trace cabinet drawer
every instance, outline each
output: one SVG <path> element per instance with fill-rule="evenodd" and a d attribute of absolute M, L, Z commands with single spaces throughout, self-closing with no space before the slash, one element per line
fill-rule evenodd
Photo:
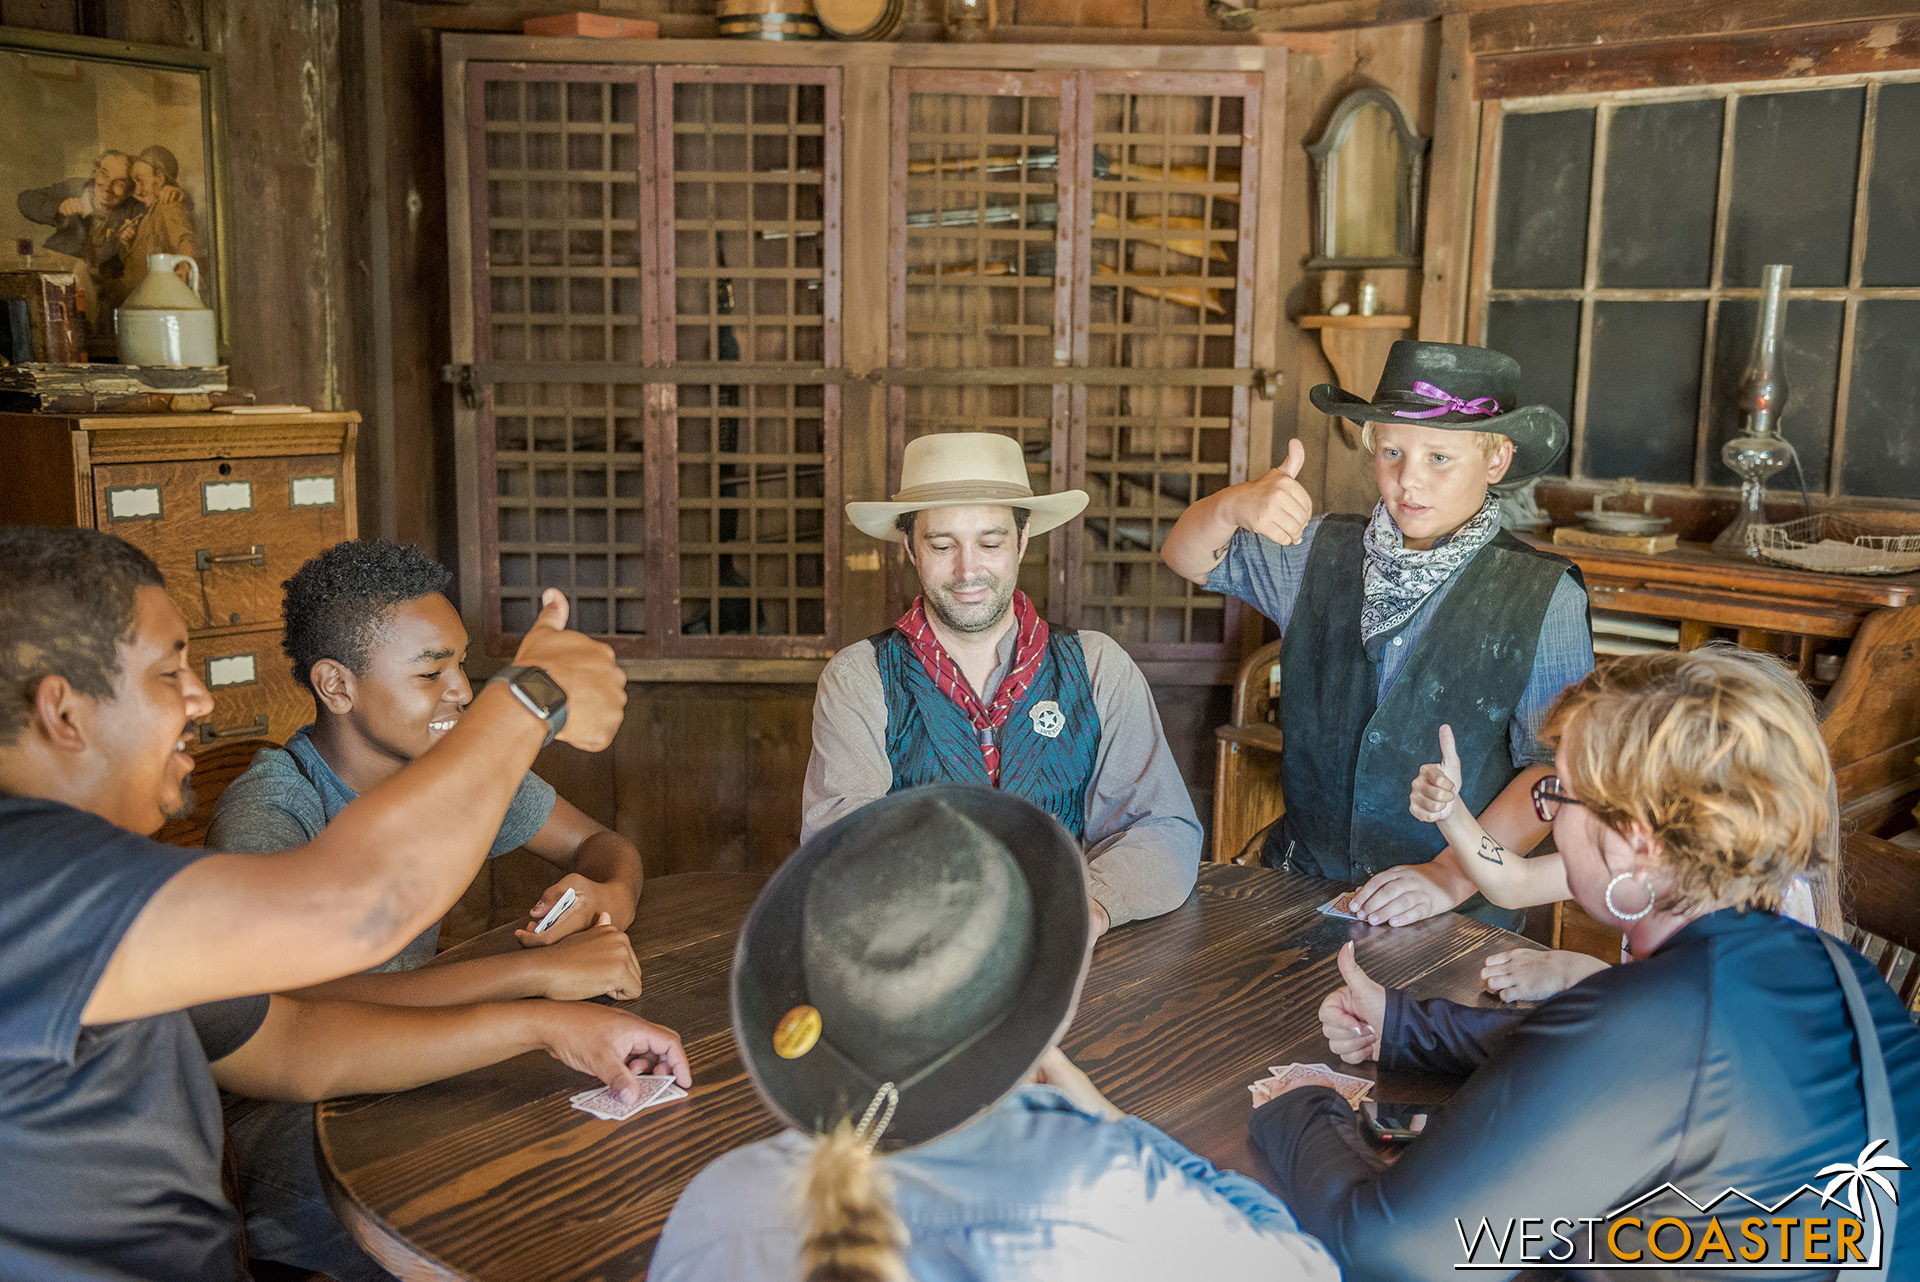
<path fill-rule="evenodd" d="M 279 623 L 283 582 L 305 561 L 346 536 L 348 525 L 340 457 L 333 455 L 103 465 L 93 468 L 95 526 L 145 550 L 165 574 L 169 593 L 191 629 Z"/>
<path fill-rule="evenodd" d="M 189 651 L 191 661 L 214 697 L 214 711 L 200 723 L 198 736 L 189 746 L 196 752 L 221 741 L 245 738 L 266 738 L 279 745 L 314 718 L 314 704 L 310 693 L 293 676 L 281 643 L 282 633 L 278 628 L 194 641 Z"/>

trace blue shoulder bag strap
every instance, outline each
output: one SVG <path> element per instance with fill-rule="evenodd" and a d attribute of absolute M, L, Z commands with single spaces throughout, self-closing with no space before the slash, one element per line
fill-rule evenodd
<path fill-rule="evenodd" d="M 1866 1105 L 1869 1143 L 1880 1138 L 1887 1142 L 1885 1150 L 1898 1159 L 1902 1154 L 1897 1118 L 1890 1093 L 1884 1057 L 1876 1026 L 1858 979 L 1842 945 L 1824 931 L 1819 935 L 1843 989 L 1859 1048 Z M 1900 1170 L 1884 1171 L 1894 1187 L 1893 1213 L 1881 1224 L 1880 1269 L 1863 1277 L 1883 1280 L 1891 1277 L 1891 1264 L 1899 1215 Z M 1866 1196 L 1874 1196 L 1870 1187 Z"/>

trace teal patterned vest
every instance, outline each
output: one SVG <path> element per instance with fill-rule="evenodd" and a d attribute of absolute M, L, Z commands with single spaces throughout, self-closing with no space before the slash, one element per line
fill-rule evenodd
<path fill-rule="evenodd" d="M 1000 789 L 1019 795 L 1054 816 L 1076 839 L 1084 841 L 1086 799 L 1093 781 L 1102 730 L 1080 639 L 1072 630 L 1051 627 L 1046 655 L 1030 686 L 998 732 L 1001 767 Z M 972 720 L 935 684 L 915 654 L 908 637 L 893 628 L 872 638 L 888 711 L 886 747 L 893 770 L 892 792 L 943 780 L 991 785 Z M 1043 704 L 1055 704 L 1059 719 Z M 1041 733 L 1058 725 L 1056 735 Z"/>

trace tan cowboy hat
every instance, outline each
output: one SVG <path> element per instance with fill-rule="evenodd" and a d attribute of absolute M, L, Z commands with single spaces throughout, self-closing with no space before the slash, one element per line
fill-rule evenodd
<path fill-rule="evenodd" d="M 889 501 L 852 502 L 845 505 L 848 517 L 858 530 L 880 540 L 904 541 L 895 521 L 903 513 L 954 506 L 1002 505 L 1027 509 L 1031 514 L 1027 533 L 1036 535 L 1065 524 L 1083 511 L 1089 499 L 1085 491 L 1075 490 L 1049 495 L 1035 495 L 1030 487 L 1024 455 L 1018 442 L 1007 436 L 985 431 L 925 435 L 908 443 L 904 452 L 901 490 Z"/>

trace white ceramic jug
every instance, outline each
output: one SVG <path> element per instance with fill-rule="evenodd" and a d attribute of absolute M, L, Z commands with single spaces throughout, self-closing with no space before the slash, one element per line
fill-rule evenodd
<path fill-rule="evenodd" d="M 130 365 L 178 367 L 206 367 L 218 364 L 213 312 L 199 299 L 200 267 L 190 256 L 153 253 L 147 257 L 148 275 L 115 313 L 115 326 L 119 341 L 121 362 Z M 174 265 L 185 263 L 190 269 L 191 287 L 174 273 Z"/>

